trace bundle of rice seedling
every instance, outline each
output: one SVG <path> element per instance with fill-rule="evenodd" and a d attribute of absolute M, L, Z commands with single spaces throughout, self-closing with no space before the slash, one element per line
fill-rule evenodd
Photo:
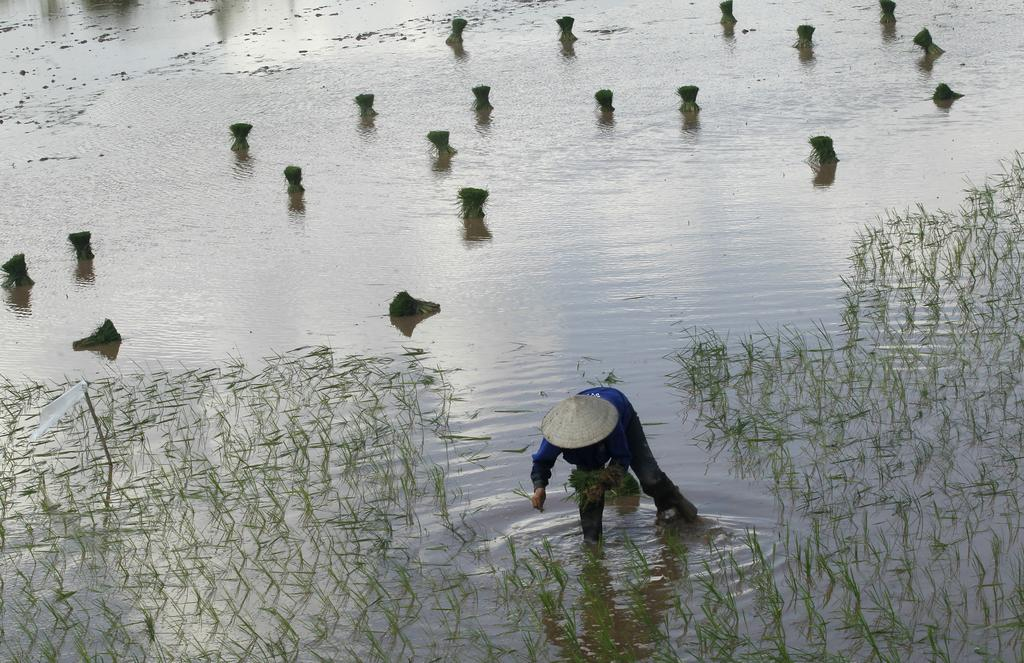
<path fill-rule="evenodd" d="M 564 16 L 555 20 L 560 29 L 560 40 L 563 42 L 573 42 L 577 40 L 577 37 L 573 34 L 572 30 L 574 23 L 574 18 L 569 16 Z"/>
<path fill-rule="evenodd" d="M 91 232 L 85 231 L 68 234 L 68 239 L 74 247 L 76 254 L 78 260 L 91 260 L 95 257 L 91 247 Z"/>
<path fill-rule="evenodd" d="M 813 149 L 809 159 L 813 163 L 819 165 L 825 165 L 837 163 L 838 159 L 833 147 L 833 142 L 830 136 L 819 135 L 809 138 L 809 143 Z"/>
<path fill-rule="evenodd" d="M 457 17 L 452 19 L 451 26 L 452 30 L 448 38 L 446 39 L 446 43 L 450 45 L 463 44 L 463 39 L 462 34 L 468 23 L 465 19 Z"/>
<path fill-rule="evenodd" d="M 493 107 L 489 100 L 490 86 L 480 85 L 472 88 L 472 91 L 475 97 L 474 107 L 476 111 L 480 111 L 491 110 Z"/>
<path fill-rule="evenodd" d="M 617 464 L 611 463 L 607 467 L 597 470 L 574 469 L 570 474 L 568 484 L 573 490 L 572 498 L 582 507 L 601 500 L 602 496 L 615 497 L 640 495 L 640 485 L 629 471 L 624 472 Z"/>
<path fill-rule="evenodd" d="M 913 39 L 914 44 L 922 48 L 926 56 L 931 57 L 936 57 L 942 54 L 944 50 L 935 44 L 927 28 L 923 28 Z"/>
<path fill-rule="evenodd" d="M 439 312 L 441 308 L 439 304 L 427 301 L 415 299 L 406 291 L 401 291 L 394 296 L 389 306 L 389 315 L 393 317 L 402 317 L 418 315 L 425 315 Z"/>
<path fill-rule="evenodd" d="M 615 110 L 612 104 L 613 96 L 613 91 L 606 89 L 600 89 L 595 94 L 595 98 L 601 110 L 606 112 L 610 112 Z"/>
<path fill-rule="evenodd" d="M 304 188 L 302 185 L 302 171 L 300 167 L 294 166 L 289 166 L 284 169 L 284 174 L 289 185 L 287 191 L 291 194 L 295 194 L 304 192 Z"/>
<path fill-rule="evenodd" d="M 374 109 L 373 106 L 375 95 L 368 93 L 364 93 L 356 96 L 355 101 L 359 108 L 361 117 L 371 117 L 377 115 L 377 113 Z"/>
<path fill-rule="evenodd" d="M 726 0 L 721 2 L 719 6 L 722 13 L 720 21 L 721 24 L 727 26 L 733 26 L 738 22 L 733 14 L 733 0 Z"/>
<path fill-rule="evenodd" d="M 881 12 L 880 22 L 884 24 L 892 24 L 896 23 L 895 11 L 896 4 L 893 0 L 879 0 Z"/>
<path fill-rule="evenodd" d="M 121 342 L 122 338 L 111 321 L 107 318 L 91 335 L 73 342 L 73 349 L 78 350 L 87 349 L 93 347 L 112 343 Z"/>
<path fill-rule="evenodd" d="M 427 133 L 427 138 L 437 151 L 439 156 L 443 156 L 456 154 L 456 150 L 449 145 L 450 131 L 432 131 Z"/>
<path fill-rule="evenodd" d="M 28 275 L 24 254 L 16 254 L 0 266 L 0 270 L 4 272 L 3 287 L 14 287 L 31 285 L 35 282 Z"/>
<path fill-rule="evenodd" d="M 940 102 L 949 102 L 963 97 L 965 95 L 953 91 L 946 83 L 940 83 L 936 88 L 933 97 L 933 101 Z"/>
<path fill-rule="evenodd" d="M 794 44 L 794 48 L 803 49 L 809 49 L 813 48 L 813 39 L 812 39 L 815 28 L 810 25 L 804 24 L 797 27 L 798 40 Z"/>
<path fill-rule="evenodd" d="M 466 187 L 460 189 L 458 194 L 464 219 L 478 218 L 482 218 L 484 215 L 483 207 L 490 193 L 486 189 Z"/>
<path fill-rule="evenodd" d="M 233 142 L 231 146 L 232 151 L 242 152 L 249 150 L 249 145 L 247 141 L 247 137 L 252 129 L 252 125 L 247 123 L 237 123 L 229 125 L 229 129 L 233 137 Z"/>
<path fill-rule="evenodd" d="M 678 88 L 677 93 L 682 98 L 682 103 L 680 110 L 685 113 L 695 113 L 700 111 L 700 108 L 696 101 L 699 89 L 697 86 L 687 85 Z"/>

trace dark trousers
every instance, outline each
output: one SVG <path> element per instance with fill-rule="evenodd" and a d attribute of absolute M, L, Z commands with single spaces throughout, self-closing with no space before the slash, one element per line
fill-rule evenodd
<path fill-rule="evenodd" d="M 697 518 L 697 508 L 681 494 L 678 488 L 660 468 L 650 449 L 641 423 L 638 417 L 634 417 L 626 431 L 627 438 L 632 459 L 630 465 L 639 482 L 644 493 L 653 499 L 660 516 L 674 507 L 678 512 L 678 517 L 688 522 L 694 522 Z M 595 542 L 601 538 L 604 501 L 603 494 L 601 499 L 580 508 L 580 518 L 585 540 Z"/>

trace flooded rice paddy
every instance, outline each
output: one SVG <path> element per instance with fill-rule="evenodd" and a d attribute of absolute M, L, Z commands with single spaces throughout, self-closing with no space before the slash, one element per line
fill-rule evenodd
<path fill-rule="evenodd" d="M 880 26 L 874 3 L 736 3 L 737 28 L 723 32 L 716 3 L 454 2 L 408 4 L 7 2 L 0 7 L 0 111 L 5 202 L 0 214 L 0 259 L 24 251 L 34 287 L 0 292 L 0 375 L 4 376 L 0 653 L 12 660 L 349 660 L 1020 660 L 1022 561 L 1019 552 L 1020 170 L 999 165 L 1024 143 L 1020 114 L 1024 8 L 987 3 L 899 2 L 895 29 Z M 569 468 L 557 465 L 548 510 L 538 515 L 523 496 L 540 416 L 559 397 L 597 382 L 614 383 L 632 396 L 662 465 L 708 518 L 704 527 L 681 533 L 655 531 L 651 501 L 608 509 L 606 546 L 597 558 L 580 549 L 574 505 L 557 494 Z M 27 442 L 39 407 L 80 376 L 89 377 L 113 457 L 113 476 L 86 412 L 77 411 L 54 437 Z M 386 303 L 403 288 L 443 308 L 413 328 L 390 321 Z M 114 356 L 70 349 L 106 317 L 126 338 Z M 832 135 L 840 162 L 831 182 L 804 163 L 814 134 Z M 455 194 L 466 185 L 490 190 L 484 220 L 463 222 Z M 428 150 L 427 131 L 449 130 L 457 155 L 441 163 Z M 65 235 L 90 229 L 96 259 L 77 264 Z M 910 40 L 925 25 L 947 53 L 930 62 Z M 682 116 L 676 87 L 699 85 L 700 118 Z M 247 157 L 229 151 L 232 122 L 253 123 Z M 791 48 L 799 23 L 816 25 L 813 57 Z M 443 44 L 454 13 L 469 19 L 462 50 Z M 306 194 L 288 197 L 282 169 L 301 165 Z M 560 45 L 554 18 L 575 15 L 575 46 Z M 474 113 L 472 86 L 491 85 L 492 114 Z M 966 96 L 947 108 L 930 101 L 940 81 Z M 375 93 L 374 121 L 359 120 L 354 95 Z M 596 113 L 593 93 L 614 89 L 614 116 Z M 990 194 L 963 192 L 990 180 Z"/>

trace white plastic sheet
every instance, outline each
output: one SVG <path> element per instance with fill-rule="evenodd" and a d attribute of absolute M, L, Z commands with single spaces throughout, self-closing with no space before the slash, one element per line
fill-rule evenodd
<path fill-rule="evenodd" d="M 75 404 L 85 398 L 87 383 L 83 380 L 69 389 L 59 397 L 42 408 L 39 418 L 40 422 L 35 432 L 29 437 L 29 441 L 35 441 L 43 435 L 59 421 Z"/>

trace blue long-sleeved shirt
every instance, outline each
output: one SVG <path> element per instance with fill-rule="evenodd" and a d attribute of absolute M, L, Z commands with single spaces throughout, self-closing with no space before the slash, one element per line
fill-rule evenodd
<path fill-rule="evenodd" d="M 533 465 L 531 473 L 531 479 L 535 488 L 546 487 L 551 476 L 551 470 L 559 455 L 563 455 L 566 461 L 582 469 L 590 470 L 603 468 L 610 460 L 622 465 L 625 470 L 630 466 L 631 458 L 626 432 L 636 413 L 626 396 L 619 390 L 605 387 L 582 390 L 579 394 L 602 398 L 615 406 L 619 414 L 619 419 L 614 430 L 605 438 L 597 443 L 576 449 L 563 449 L 550 443 L 547 439 L 543 439 L 537 452 L 532 455 Z"/>

